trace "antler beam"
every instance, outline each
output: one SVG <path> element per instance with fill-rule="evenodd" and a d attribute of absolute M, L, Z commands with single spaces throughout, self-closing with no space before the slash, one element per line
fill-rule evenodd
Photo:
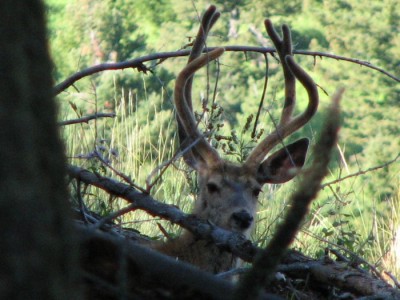
<path fill-rule="evenodd" d="M 192 99 L 192 86 L 194 73 L 211 61 L 218 58 L 225 51 L 221 48 L 218 48 L 201 57 L 200 56 L 205 46 L 208 33 L 220 16 L 215 6 L 210 6 L 203 16 L 202 21 L 191 52 L 188 59 L 188 64 L 177 77 L 175 88 L 175 102 L 177 113 L 178 130 L 181 149 L 183 149 L 192 143 L 194 140 L 199 139 L 198 143 L 192 150 L 187 152 L 184 157 L 186 162 L 195 169 L 199 159 L 207 164 L 213 165 L 219 162 L 220 158 L 216 150 L 210 146 L 199 131 L 196 120 L 194 119 Z"/>
<path fill-rule="evenodd" d="M 292 46 L 290 29 L 286 25 L 282 26 L 283 39 L 280 38 L 271 21 L 268 18 L 265 22 L 266 29 L 274 44 L 279 55 L 284 73 L 285 85 L 285 101 L 280 120 L 278 125 L 274 132 L 269 135 L 260 142 L 250 154 L 245 163 L 246 165 L 253 166 L 258 165 L 265 157 L 268 152 L 285 138 L 302 127 L 310 120 L 317 110 L 319 101 L 319 97 L 317 87 L 312 79 L 294 60 L 292 54 L 293 53 Z M 292 116 L 296 99 L 296 92 L 295 79 L 298 79 L 307 91 L 309 99 L 308 106 L 304 112 L 298 116 L 294 118 Z"/>

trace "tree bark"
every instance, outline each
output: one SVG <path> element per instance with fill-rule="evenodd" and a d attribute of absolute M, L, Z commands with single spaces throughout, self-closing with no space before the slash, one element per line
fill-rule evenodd
<path fill-rule="evenodd" d="M 74 286 L 75 277 L 73 268 L 77 264 L 74 257 L 72 234 L 68 210 L 65 176 L 65 163 L 62 144 L 58 136 L 55 104 L 53 98 L 51 73 L 52 69 L 47 46 L 43 4 L 38 0 L 26 0 L 22 1 L 2 0 L 0 4 L 0 172 L 1 176 L 0 185 L 0 299 L 77 299 Z"/>

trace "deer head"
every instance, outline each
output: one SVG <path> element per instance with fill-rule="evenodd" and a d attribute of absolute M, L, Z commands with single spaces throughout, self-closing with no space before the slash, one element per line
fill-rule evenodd
<path fill-rule="evenodd" d="M 202 55 L 207 35 L 220 15 L 212 5 L 203 16 L 201 25 L 187 64 L 177 77 L 174 96 L 181 149 L 186 149 L 184 158 L 187 164 L 198 172 L 199 184 L 200 189 L 193 213 L 197 216 L 223 228 L 242 233 L 248 236 L 254 224 L 258 196 L 264 184 L 269 183 L 275 184 L 286 182 L 294 178 L 304 164 L 309 142 L 308 139 L 301 139 L 291 144 L 286 146 L 265 158 L 272 149 L 279 144 L 283 144 L 284 139 L 307 123 L 316 112 L 318 104 L 318 92 L 315 84 L 305 71 L 293 60 L 292 51 L 291 33 L 287 26 L 282 26 L 283 38 L 279 36 L 269 20 L 265 21 L 266 29 L 275 46 L 283 68 L 285 83 L 285 98 L 280 120 L 275 130 L 258 144 L 242 165 L 238 165 L 221 158 L 216 150 L 207 141 L 199 130 L 193 112 L 191 94 L 193 78 L 195 72 L 224 53 L 224 48 L 218 48 Z M 296 97 L 296 78 L 308 91 L 309 102 L 305 111 L 297 116 L 293 116 Z M 190 144 L 192 148 L 186 150 Z"/>

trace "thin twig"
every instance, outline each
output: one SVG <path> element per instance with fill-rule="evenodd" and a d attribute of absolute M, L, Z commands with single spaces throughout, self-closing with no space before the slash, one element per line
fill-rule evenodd
<path fill-rule="evenodd" d="M 252 132 L 251 137 L 254 139 L 256 137 L 256 133 L 257 127 L 258 122 L 264 102 L 267 88 L 268 84 L 269 74 L 269 63 L 268 59 L 267 54 L 264 54 L 265 64 L 266 64 L 265 69 L 266 67 L 264 83 L 262 94 L 259 105 L 254 123 L 253 131 Z"/>
<path fill-rule="evenodd" d="M 133 204 L 131 204 L 126 207 L 119 210 L 111 213 L 105 217 L 101 219 L 96 223 L 91 226 L 91 228 L 95 230 L 98 229 L 102 228 L 106 223 L 111 221 L 118 217 L 119 217 L 136 209 L 136 206 Z"/>
<path fill-rule="evenodd" d="M 384 281 L 386 281 L 385 280 L 375 266 L 370 263 L 352 251 L 344 247 L 329 241 L 312 233 L 308 231 L 303 229 L 302 231 L 303 233 L 312 237 L 333 247 L 337 248 L 346 253 L 350 255 L 353 259 L 357 259 L 358 262 L 363 264 L 369 267 L 377 277 Z M 331 251 L 334 249 L 330 249 L 331 252 L 336 255 L 335 251 Z"/>
<path fill-rule="evenodd" d="M 126 182 L 133 187 L 139 190 L 144 193 L 147 193 L 147 191 L 138 185 L 133 182 L 130 178 L 130 177 L 121 172 L 117 170 L 109 163 L 103 158 L 97 150 L 95 150 L 94 153 L 97 159 L 108 168 L 113 171 L 116 175 L 120 177 Z"/>
<path fill-rule="evenodd" d="M 240 268 L 236 268 L 226 271 L 227 272 L 222 272 L 215 275 L 217 277 L 224 278 L 224 279 L 233 277 L 234 276 L 243 274 L 249 271 L 250 269 L 250 267 L 238 267 Z"/>
<path fill-rule="evenodd" d="M 212 101 L 211 108 L 210 116 L 212 117 L 214 115 L 214 111 L 216 107 L 216 99 L 218 87 L 220 72 L 220 63 L 218 59 L 216 62 L 217 71 L 216 69 L 216 78 L 214 88 Z"/>
<path fill-rule="evenodd" d="M 204 135 L 199 137 L 184 149 L 175 153 L 172 158 L 162 163 L 152 170 L 150 174 L 147 176 L 146 181 L 146 192 L 149 193 L 153 187 L 158 181 L 162 176 L 169 166 L 175 161 L 186 154 L 189 151 L 202 139 L 206 136 Z M 160 174 L 152 181 L 151 179 L 155 176 L 155 174 L 159 172 L 161 170 Z"/>
<path fill-rule="evenodd" d="M 376 166 L 368 169 L 366 170 L 361 170 L 357 172 L 341 178 L 325 183 L 321 185 L 321 189 L 325 189 L 324 188 L 333 184 L 336 184 L 343 181 L 348 179 L 354 177 L 368 173 L 376 170 L 381 169 L 390 165 L 396 162 L 400 157 L 400 152 L 395 158 L 381 165 Z"/>
<path fill-rule="evenodd" d="M 114 113 L 98 113 L 90 115 L 81 118 L 69 120 L 58 122 L 59 127 L 60 126 L 64 126 L 67 125 L 83 123 L 87 123 L 90 121 L 95 119 L 108 117 L 109 118 L 113 118 L 117 115 Z"/>
<path fill-rule="evenodd" d="M 120 70 L 128 68 L 133 68 L 139 71 L 145 72 L 149 70 L 143 65 L 143 63 L 156 60 L 187 56 L 190 54 L 191 50 L 181 50 L 177 51 L 156 53 L 144 56 L 134 59 L 116 63 L 105 63 L 90 67 L 80 71 L 72 75 L 65 80 L 55 86 L 53 90 L 54 94 L 57 95 L 71 86 L 80 79 L 106 70 Z M 296 54 L 317 57 L 323 57 L 355 63 L 377 71 L 385 75 L 398 82 L 400 82 L 400 78 L 399 78 L 379 67 L 373 65 L 367 61 L 316 51 L 294 50 L 293 53 Z M 265 54 L 270 53 L 272 54 L 276 52 L 275 48 L 269 47 L 241 46 L 223 46 L 225 51 L 234 52 L 253 52 Z M 207 52 L 211 51 L 217 47 L 210 47 L 203 50 Z"/>

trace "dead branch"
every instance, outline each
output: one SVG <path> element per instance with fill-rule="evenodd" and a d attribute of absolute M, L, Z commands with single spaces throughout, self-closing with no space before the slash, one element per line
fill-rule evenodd
<path fill-rule="evenodd" d="M 173 155 L 173 157 L 164 162 L 159 165 L 154 169 L 151 172 L 147 177 L 146 180 L 146 192 L 149 193 L 154 186 L 162 177 L 162 176 L 167 169 L 170 165 L 188 152 L 200 141 L 202 137 L 207 135 L 203 135 L 203 136 L 198 138 L 189 145 L 184 149 L 180 150 Z M 158 173 L 157 177 L 154 176 Z M 155 177 L 155 179 L 152 178 Z"/>
<path fill-rule="evenodd" d="M 360 176 L 358 175 L 363 175 L 370 172 L 380 169 L 384 168 L 396 162 L 400 157 L 400 153 L 393 159 L 388 161 L 383 164 L 373 167 L 370 168 L 365 170 L 361 170 L 352 174 L 350 174 L 341 178 L 322 184 L 320 188 L 323 189 L 328 186 L 339 183 L 350 178 Z"/>
<path fill-rule="evenodd" d="M 326 248 L 326 250 L 336 256 L 338 261 L 347 262 L 358 269 L 360 269 L 359 265 L 363 265 L 369 268 L 369 269 L 374 275 L 382 280 L 385 280 L 381 273 L 377 269 L 373 264 L 367 261 L 352 251 L 351 251 L 345 247 L 331 242 L 326 239 L 317 236 L 308 231 L 303 229 L 302 231 L 303 233 L 312 237 L 315 239 L 320 241 L 327 245 L 335 248 Z M 349 259 L 339 251 L 341 251 L 346 254 L 351 258 Z"/>
<path fill-rule="evenodd" d="M 59 127 L 60 126 L 64 126 L 67 125 L 83 123 L 87 123 L 92 120 L 102 118 L 108 117 L 109 118 L 113 118 L 117 115 L 114 113 L 98 113 L 90 115 L 81 118 L 69 120 L 58 122 Z"/>
<path fill-rule="evenodd" d="M 201 220 L 191 215 L 185 214 L 175 206 L 165 204 L 157 201 L 148 194 L 137 191 L 134 187 L 118 182 L 113 179 L 96 174 L 76 166 L 68 166 L 68 175 L 85 183 L 93 185 L 104 190 L 108 193 L 126 200 L 131 204 L 131 209 L 141 209 L 153 216 L 158 216 L 177 224 L 190 231 L 201 239 L 209 240 L 238 256 L 246 261 L 251 262 L 255 254 L 258 250 L 251 242 L 246 239 L 243 235 L 225 230 L 214 225 Z"/>
<path fill-rule="evenodd" d="M 372 276 L 369 272 L 358 269 L 351 268 L 347 263 L 334 261 L 327 256 L 319 260 L 313 260 L 296 251 L 292 251 L 284 257 L 281 265 L 278 266 L 277 270 L 285 274 L 289 277 L 295 276 L 297 278 L 301 278 L 310 280 L 319 285 L 324 285 L 327 287 L 334 287 L 351 293 L 354 299 L 360 299 L 363 297 L 373 296 L 373 299 L 400 299 L 400 291 L 394 288 L 384 281 Z"/>
<path fill-rule="evenodd" d="M 95 157 L 105 166 L 113 172 L 118 176 L 122 178 L 126 183 L 140 191 L 144 193 L 147 191 L 145 190 L 138 185 L 133 182 L 129 176 L 121 172 L 112 166 L 111 163 L 104 159 L 97 149 L 94 152 Z"/>
<path fill-rule="evenodd" d="M 105 63 L 84 69 L 72 75 L 68 78 L 55 86 L 53 90 L 54 94 L 57 95 L 71 86 L 80 79 L 107 70 L 121 70 L 129 68 L 137 69 L 139 71 L 145 71 L 149 70 L 143 65 L 146 62 L 157 60 L 165 60 L 169 58 L 187 56 L 190 54 L 190 50 L 178 50 L 180 51 L 168 52 L 162 52 L 144 56 L 134 59 L 122 62 L 114 63 Z M 373 65 L 367 61 L 316 51 L 294 50 L 294 54 L 311 56 L 320 58 L 324 57 L 332 59 L 346 61 L 352 63 L 358 64 L 377 71 L 385 75 L 398 82 L 400 82 L 400 78 L 399 78 L 383 69 Z M 234 52 L 252 52 L 264 54 L 269 53 L 275 53 L 276 51 L 274 48 L 249 46 L 223 46 L 225 51 Z M 215 47 L 205 48 L 205 52 L 209 52 L 217 48 Z"/>

